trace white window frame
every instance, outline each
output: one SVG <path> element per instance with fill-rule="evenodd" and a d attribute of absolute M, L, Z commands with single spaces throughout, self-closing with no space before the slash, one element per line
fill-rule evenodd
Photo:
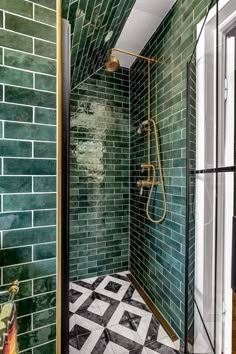
<path fill-rule="evenodd" d="M 204 26 L 196 51 L 197 65 L 196 69 L 197 73 L 197 133 L 196 166 L 196 170 L 215 167 L 215 160 L 213 165 L 209 166 L 207 160 L 215 156 L 215 143 L 212 142 L 211 146 L 206 147 L 207 139 L 210 139 L 209 119 L 215 118 L 216 66 L 216 53 L 215 49 L 216 29 L 216 6 L 211 9 Z M 233 210 L 233 190 L 234 186 L 233 173 L 218 174 L 219 190 L 219 197 L 221 202 L 228 201 L 225 205 L 224 211 L 220 210 L 217 216 L 218 224 L 218 229 L 224 237 L 224 243 L 222 243 L 223 237 L 218 237 L 217 278 L 218 276 L 217 287 L 217 342 L 216 353 L 231 354 L 232 332 L 232 302 L 231 279 L 232 222 Z M 219 120 L 219 129 L 221 138 L 218 142 L 219 146 L 219 159 L 220 165 L 234 165 L 234 159 L 232 146 L 234 146 L 234 122 L 225 122 L 225 112 L 232 110 L 232 102 L 225 106 L 225 69 L 226 65 L 225 60 L 225 35 L 231 28 L 236 19 L 236 0 L 219 0 Z M 196 245 L 195 268 L 195 297 L 200 310 L 204 311 L 204 303 L 208 300 L 200 295 L 204 293 L 204 287 L 206 267 L 206 257 L 209 256 L 209 262 L 212 262 L 210 257 L 214 257 L 213 250 L 211 255 L 206 254 L 206 248 L 204 234 L 206 228 L 205 219 L 208 212 L 210 217 L 215 218 L 214 212 L 215 206 L 211 206 L 212 211 L 206 209 L 210 207 L 206 201 L 206 188 L 204 178 L 198 177 L 196 181 Z M 199 321 L 195 321 L 195 333 L 202 332 Z M 204 23 L 204 18 L 197 26 L 198 36 Z M 215 138 L 215 127 L 212 122 L 212 134 Z M 212 200 L 215 201 L 214 192 L 210 191 Z"/>

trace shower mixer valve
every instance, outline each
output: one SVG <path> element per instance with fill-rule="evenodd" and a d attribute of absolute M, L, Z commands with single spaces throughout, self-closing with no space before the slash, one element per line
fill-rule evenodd
<path fill-rule="evenodd" d="M 137 183 L 137 184 L 140 189 L 140 195 L 144 194 L 143 193 L 143 189 L 144 187 L 148 187 L 149 188 L 153 186 L 157 186 L 159 183 L 158 181 L 154 181 L 149 178 L 146 180 L 139 180 Z M 141 165 L 142 173 L 143 173 L 145 169 L 151 170 L 149 169 L 152 169 L 150 168 L 155 169 L 154 165 L 150 164 L 143 164 Z"/>

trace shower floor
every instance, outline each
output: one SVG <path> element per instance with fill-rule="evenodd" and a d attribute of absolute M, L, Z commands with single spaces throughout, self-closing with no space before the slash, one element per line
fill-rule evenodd
<path fill-rule="evenodd" d="M 101 276 L 73 282 L 70 283 L 70 329 L 69 354 L 124 354 L 128 353 L 135 354 L 154 354 L 159 353 L 174 354 L 179 352 L 176 349 L 178 343 L 173 343 L 165 331 L 129 280 L 125 273 L 120 273 L 107 276 Z"/>

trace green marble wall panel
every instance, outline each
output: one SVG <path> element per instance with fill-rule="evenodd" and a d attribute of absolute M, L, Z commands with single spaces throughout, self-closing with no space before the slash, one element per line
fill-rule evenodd
<path fill-rule="evenodd" d="M 20 291 L 16 298 L 19 351 L 26 354 L 45 353 L 56 354 L 55 343 L 55 309 L 56 303 L 55 284 L 56 262 L 56 126 L 56 31 L 55 23 L 56 12 L 56 0 L 0 0 L 0 141 L 0 198 L 1 202 L 0 215 L 0 291 L 5 290 L 13 280 L 20 279 Z M 0 298 L 0 310 L 7 297 L 5 296 Z"/>
<path fill-rule="evenodd" d="M 70 143 L 71 148 L 70 169 L 70 276 L 71 280 L 103 274 L 107 274 L 128 269 L 128 237 L 129 193 L 129 74 L 127 69 L 121 69 L 115 73 L 109 73 L 101 69 L 71 93 L 71 120 Z"/>
<path fill-rule="evenodd" d="M 135 2 L 135 0 L 74 0 L 76 1 L 63 0 L 63 17 L 68 19 L 71 25 L 71 66 L 72 86 L 74 87 L 91 75 L 96 71 L 103 66 L 107 53 L 110 48 L 114 47 L 118 39 Z M 113 30 L 113 32 L 110 40 L 106 40 L 106 35 Z"/>
<path fill-rule="evenodd" d="M 196 42 L 196 27 L 205 14 L 210 1 L 178 0 L 163 22 L 144 47 L 142 55 L 159 58 L 163 63 L 152 65 L 151 72 L 151 116 L 157 123 L 161 147 L 161 155 L 167 199 L 167 213 L 166 218 L 162 224 L 155 225 L 147 219 L 145 210 L 148 194 L 147 190 L 142 197 L 136 182 L 144 177 L 139 166 L 147 161 L 147 136 L 143 134 L 139 135 L 137 131 L 140 123 L 147 119 L 147 64 L 139 60 L 134 63 L 130 71 L 130 87 L 131 133 L 130 138 L 131 158 L 130 221 L 130 270 L 155 303 L 158 308 L 179 336 L 183 339 L 184 335 L 185 287 L 185 248 L 186 182 L 186 91 L 187 61 L 189 60 Z M 151 205 L 151 213 L 158 217 L 162 214 L 163 208 L 161 191 L 159 186 L 153 197 Z M 194 233 L 193 224 L 191 224 L 190 240 L 191 244 L 190 256 L 190 284 L 193 285 Z M 155 159 L 155 142 L 152 137 L 152 158 Z M 194 143 L 192 147 L 194 152 Z"/>

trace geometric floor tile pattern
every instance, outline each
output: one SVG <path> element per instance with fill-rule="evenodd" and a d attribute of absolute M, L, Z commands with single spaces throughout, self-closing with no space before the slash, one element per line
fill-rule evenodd
<path fill-rule="evenodd" d="M 178 353 L 173 343 L 129 280 L 125 273 L 120 273 L 107 276 L 101 276 L 73 282 L 70 283 L 70 329 L 69 354 L 124 354 L 128 353 L 133 354 L 174 354 Z"/>

